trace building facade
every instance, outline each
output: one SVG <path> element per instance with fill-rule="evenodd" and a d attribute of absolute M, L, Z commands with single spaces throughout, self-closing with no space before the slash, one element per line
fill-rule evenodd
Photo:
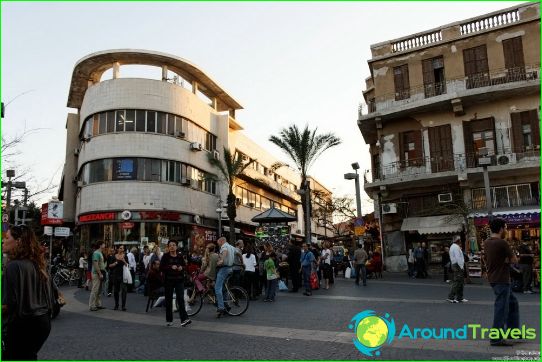
<path fill-rule="evenodd" d="M 271 167 L 277 160 L 245 135 L 242 127 L 235 118 L 235 114 L 242 106 L 198 67 L 176 56 L 152 51 L 125 49 L 96 52 L 78 61 L 74 68 L 67 104 L 78 112 L 68 114 L 66 125 L 67 133 L 66 156 L 59 196 L 64 202 L 64 221 L 74 227 L 76 237 L 84 248 L 98 240 L 104 240 L 108 245 L 125 244 L 165 243 L 169 239 L 179 240 L 185 247 L 198 246 L 217 239 L 222 206 L 226 203 L 227 187 L 220 174 L 208 161 L 209 156 L 221 159 L 224 147 L 240 155 L 248 162 L 251 158 L 257 160 L 235 186 L 238 204 L 237 231 L 240 237 L 254 237 L 255 224 L 250 221 L 252 217 L 272 206 L 302 218 L 299 196 L 296 192 L 300 176 L 286 167 L 271 173 Z M 143 77 L 122 77 L 122 70 L 137 66 Z M 162 74 L 154 79 L 150 76 L 152 69 Z"/>
<path fill-rule="evenodd" d="M 406 250 L 421 241 L 428 243 L 432 263 L 440 261 L 440 253 L 444 245 L 449 245 L 453 234 L 462 234 L 466 251 L 476 252 L 487 235 L 486 225 L 489 213 L 503 217 L 508 221 L 510 241 L 527 240 L 534 244 L 540 241 L 540 133 L 539 129 L 540 109 L 540 4 L 528 3 L 371 46 L 372 57 L 368 62 L 371 75 L 367 80 L 363 96 L 368 109 L 359 112 L 358 125 L 366 143 L 370 145 L 372 178 L 366 179 L 365 190 L 375 202 L 375 209 L 382 225 L 386 262 L 390 270 L 406 270 Z M 484 170 L 488 170 L 489 188 L 484 186 Z M 490 209 L 486 204 L 486 188 L 490 195 Z"/>

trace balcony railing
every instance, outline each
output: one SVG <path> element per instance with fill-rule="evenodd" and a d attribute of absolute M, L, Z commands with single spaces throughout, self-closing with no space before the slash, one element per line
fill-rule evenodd
<path fill-rule="evenodd" d="M 481 156 L 476 153 L 467 153 L 463 154 L 456 154 L 451 157 L 428 157 L 399 161 L 389 163 L 373 171 L 373 180 L 371 181 L 366 178 L 364 182 L 369 183 L 377 181 L 392 180 L 398 178 L 404 178 L 410 176 L 417 176 L 437 174 L 445 172 L 465 173 L 470 168 L 480 167 L 478 160 Z M 540 146 L 536 146 L 531 149 L 520 152 L 513 152 L 509 149 L 501 150 L 499 154 L 487 156 L 491 159 L 491 166 L 499 166 L 512 168 L 522 164 L 526 165 L 531 163 L 538 166 L 540 159 Z"/>
<path fill-rule="evenodd" d="M 513 185 L 508 185 L 496 187 L 491 187 L 492 208 L 496 209 L 503 208 L 509 208 L 527 206 L 538 206 L 540 201 L 538 197 L 534 194 L 530 184 L 517 184 Z M 485 189 L 481 188 L 472 190 L 472 208 L 475 210 L 482 210 L 486 209 L 486 204 Z"/>
<path fill-rule="evenodd" d="M 520 21 L 519 10 L 517 9 L 512 9 L 512 10 L 500 13 L 495 14 L 495 13 L 487 17 L 479 19 L 475 19 L 461 24 L 460 27 L 460 34 L 463 35 L 470 34 L 490 29 L 504 25 L 506 25 Z"/>
<path fill-rule="evenodd" d="M 368 113 L 384 111 L 399 107 L 410 105 L 420 102 L 428 98 L 439 97 L 434 101 L 443 100 L 442 97 L 448 94 L 458 97 L 463 93 L 470 89 L 488 87 L 523 81 L 536 80 L 540 78 L 540 64 L 528 65 L 521 67 L 494 69 L 487 72 L 456 78 L 446 80 L 442 82 L 428 84 L 415 86 L 399 92 L 390 93 L 378 96 L 368 106 Z"/>

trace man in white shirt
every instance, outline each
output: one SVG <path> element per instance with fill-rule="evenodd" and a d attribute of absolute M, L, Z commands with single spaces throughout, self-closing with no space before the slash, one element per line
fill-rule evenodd
<path fill-rule="evenodd" d="M 127 255 L 129 267 L 132 278 L 132 284 L 128 285 L 128 292 L 132 292 L 134 287 L 135 276 L 135 272 L 137 267 L 137 265 L 135 257 L 134 252 L 136 249 L 134 248 L 133 247 Z"/>
<path fill-rule="evenodd" d="M 460 244 L 461 244 L 461 240 L 460 236 L 456 235 L 453 240 L 452 244 L 449 251 L 450 259 L 451 266 L 453 274 L 453 280 L 451 288 L 447 301 L 453 303 L 467 302 L 468 300 L 463 298 L 464 280 L 464 270 L 465 266 L 464 257 Z"/>

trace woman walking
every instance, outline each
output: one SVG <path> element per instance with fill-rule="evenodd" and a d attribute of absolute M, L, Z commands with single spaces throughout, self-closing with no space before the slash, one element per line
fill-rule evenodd
<path fill-rule="evenodd" d="M 245 268 L 244 275 L 244 282 L 245 288 L 248 293 L 251 300 L 255 300 L 258 287 L 258 281 L 256 273 L 256 268 L 257 264 L 256 257 L 252 251 L 252 246 L 247 246 L 245 255 L 243 253 L 243 263 Z"/>
<path fill-rule="evenodd" d="M 177 242 L 171 239 L 168 243 L 168 247 L 169 253 L 165 253 L 162 257 L 160 265 L 160 270 L 164 273 L 165 285 L 166 317 L 166 326 L 171 326 L 173 323 L 173 292 L 175 291 L 181 323 L 182 327 L 186 326 L 191 323 L 186 312 L 184 298 L 184 287 L 183 278 L 185 263 L 183 256 L 177 253 Z"/>
<path fill-rule="evenodd" d="M 51 283 L 47 270 L 45 258 L 33 232 L 25 225 L 11 227 L 2 243 L 2 252 L 8 255 L 8 260 L 5 272 L 2 276 L 2 337 L 3 343 L 2 360 L 37 360 L 37 354 L 48 337 L 51 329 L 50 318 L 52 307 L 52 300 Z"/>
<path fill-rule="evenodd" d="M 111 276 L 110 283 L 113 283 L 113 292 L 115 304 L 114 310 L 119 310 L 119 293 L 121 294 L 122 306 L 122 311 L 126 311 L 127 285 L 124 281 L 124 267 L 128 265 L 128 260 L 125 254 L 124 246 L 120 245 L 118 248 L 114 258 L 108 266 L 110 271 L 109 275 Z"/>

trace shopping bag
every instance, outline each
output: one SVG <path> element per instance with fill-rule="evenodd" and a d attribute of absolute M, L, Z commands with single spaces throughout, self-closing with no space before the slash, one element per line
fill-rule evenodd
<path fill-rule="evenodd" d="M 280 280 L 279 283 L 279 291 L 287 291 L 288 289 L 287 285 L 286 284 L 283 280 Z"/>
<path fill-rule="evenodd" d="M 128 284 L 132 284 L 132 279 L 130 271 L 128 267 L 128 266 L 125 265 L 123 268 L 123 283 Z"/>
<path fill-rule="evenodd" d="M 318 277 L 316 272 L 312 272 L 310 278 L 310 285 L 313 290 L 319 289 L 319 284 Z"/>
<path fill-rule="evenodd" d="M 349 267 L 347 267 L 345 271 L 345 278 L 350 278 L 351 276 L 352 269 Z"/>

